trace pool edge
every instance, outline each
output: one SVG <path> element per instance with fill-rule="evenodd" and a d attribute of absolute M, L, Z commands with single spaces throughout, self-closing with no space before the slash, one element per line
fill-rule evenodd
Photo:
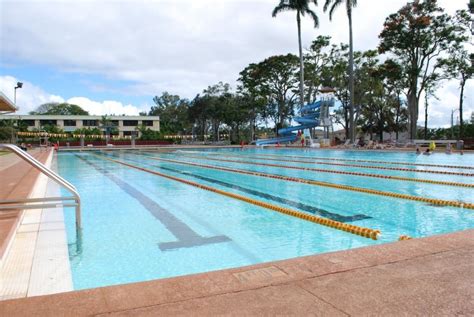
<path fill-rule="evenodd" d="M 343 279 L 330 287 L 343 290 L 354 286 L 344 282 L 365 271 L 370 272 L 367 276 L 365 294 L 351 294 L 373 301 L 374 307 L 368 307 L 366 312 L 383 312 L 390 305 L 390 301 L 383 297 L 388 294 L 368 286 L 375 283 L 388 292 L 395 287 L 379 274 L 382 269 L 389 276 L 395 268 L 400 276 L 399 283 L 405 284 L 402 289 L 396 288 L 396 294 L 391 294 L 398 301 L 404 300 L 412 305 L 402 312 L 418 314 L 427 313 L 426 309 L 431 307 L 435 308 L 445 302 L 444 295 L 438 293 L 438 285 L 449 268 L 457 275 L 444 282 L 446 288 L 458 288 L 465 283 L 460 277 L 472 282 L 472 272 L 474 260 L 474 229 L 398 242 L 303 257 L 205 273 L 113 286 L 35 297 L 0 302 L 0 313 L 11 316 L 18 314 L 56 315 L 60 314 L 91 315 L 107 313 L 143 313 L 186 312 L 207 313 L 232 312 L 231 307 L 241 307 L 242 311 L 253 314 L 279 312 L 272 310 L 280 306 L 274 300 L 288 295 L 287 310 L 279 313 L 304 312 L 300 309 L 312 307 L 311 300 L 323 308 L 327 314 L 336 312 L 355 313 L 347 310 L 358 305 L 346 306 L 354 299 L 348 298 L 337 302 L 321 299 L 311 287 L 328 288 L 327 279 Z M 472 311 L 474 307 L 472 302 L 467 301 L 461 302 L 453 301 L 443 308 L 442 313 L 455 313 Z M 450 296 L 462 298 L 474 295 L 473 287 L 462 293 L 450 292 Z M 426 285 L 420 294 L 419 281 L 413 278 L 413 274 L 426 276 Z M 287 294 L 289 290 L 298 293 L 300 297 L 294 298 Z M 252 298 L 260 298 L 259 304 L 252 302 Z M 207 308 L 202 305 L 206 302 L 214 303 Z M 456 263 L 456 269 L 450 265 L 442 265 L 446 263 Z M 431 272 L 423 263 L 431 263 Z"/>

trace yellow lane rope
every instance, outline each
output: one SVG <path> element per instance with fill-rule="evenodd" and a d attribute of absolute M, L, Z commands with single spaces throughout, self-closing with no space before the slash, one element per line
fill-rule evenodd
<path fill-rule="evenodd" d="M 207 156 L 195 156 L 186 154 L 185 157 L 217 161 L 228 162 L 244 164 L 253 165 L 273 167 L 291 169 L 317 172 L 348 175 L 368 177 L 385 179 L 394 180 L 416 182 L 433 184 L 442 185 L 462 187 L 474 188 L 474 184 L 459 183 L 455 182 L 441 181 L 422 179 L 395 176 L 375 174 L 355 172 L 340 171 L 334 170 L 328 170 L 322 169 L 293 166 L 274 164 L 248 161 L 244 161 L 221 159 L 210 158 Z"/>
<path fill-rule="evenodd" d="M 339 161 L 357 162 L 368 163 L 376 163 L 392 165 L 404 165 L 413 166 L 436 167 L 442 168 L 463 169 L 474 169 L 474 166 L 463 166 L 447 165 L 435 164 L 421 163 L 399 162 L 391 162 L 387 161 L 367 160 L 353 159 L 339 158 L 315 157 L 304 156 L 292 155 L 287 155 L 265 154 L 257 154 L 258 156 L 279 157 L 285 157 L 298 158 L 311 159 L 320 160 Z M 216 152 L 208 152 L 211 154 L 220 154 L 222 153 Z"/>
<path fill-rule="evenodd" d="M 466 176 L 470 177 L 474 176 L 473 173 L 454 172 L 448 171 L 425 170 L 421 170 L 406 168 L 389 167 L 381 166 L 361 165 L 353 164 L 348 164 L 329 162 L 308 161 L 294 160 L 273 159 L 265 158 L 258 158 L 258 156 L 245 156 L 249 158 L 263 159 L 277 161 L 283 161 L 299 163 L 324 165 L 339 166 L 351 167 L 371 169 L 391 170 L 398 171 L 402 171 L 420 173 L 425 173 L 438 174 L 449 175 Z M 228 155 L 218 154 L 221 156 L 230 156 Z"/>
<path fill-rule="evenodd" d="M 242 170 L 194 163 L 176 160 L 152 157 L 148 157 L 151 159 L 185 165 L 194 166 L 210 169 L 219 170 L 255 176 L 270 178 L 307 184 L 326 187 L 359 192 L 377 195 L 397 198 L 428 203 L 434 205 L 449 206 L 461 208 L 474 209 L 474 203 L 445 200 L 415 196 L 404 194 L 395 193 L 345 185 L 342 185 L 325 182 L 293 177 L 284 176 L 280 175 Z"/>
<path fill-rule="evenodd" d="M 145 168 L 136 166 L 122 161 L 113 159 L 101 155 L 93 154 L 102 159 L 110 161 L 135 169 L 176 181 L 212 192 L 232 198 L 271 210 L 284 214 L 329 227 L 340 230 L 357 235 L 375 240 L 377 240 L 381 230 L 376 230 L 344 223 L 337 221 L 312 215 L 304 213 L 288 208 L 275 205 L 233 193 L 225 191 L 205 185 L 193 182 L 188 180 L 165 174 Z"/>

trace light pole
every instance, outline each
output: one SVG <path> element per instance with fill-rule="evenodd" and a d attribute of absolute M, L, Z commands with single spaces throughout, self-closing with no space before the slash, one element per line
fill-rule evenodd
<path fill-rule="evenodd" d="M 14 103 L 16 107 L 16 91 L 18 88 L 22 88 L 23 84 L 22 82 L 17 82 L 17 85 L 14 89 Z"/>

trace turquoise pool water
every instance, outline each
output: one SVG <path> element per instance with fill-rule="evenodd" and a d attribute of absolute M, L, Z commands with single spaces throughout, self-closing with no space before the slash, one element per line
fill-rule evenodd
<path fill-rule="evenodd" d="M 474 188 L 421 182 L 415 180 L 429 180 L 473 185 L 474 165 L 473 155 L 447 155 L 439 153 L 429 156 L 406 153 L 322 150 L 252 149 L 169 150 L 157 152 L 147 151 L 59 152 L 57 156 L 59 173 L 77 187 L 82 197 L 83 237 L 79 253 L 76 242 L 73 210 L 65 209 L 71 264 L 75 289 L 81 289 L 162 278 L 216 270 L 395 241 L 402 235 L 421 237 L 474 228 L 474 209 L 443 206 L 403 199 L 239 173 L 234 170 L 250 171 L 402 194 L 468 203 L 474 203 Z M 363 227 L 381 230 L 382 236 L 376 241 L 282 214 L 222 195 L 119 164 L 110 159 L 194 182 L 268 203 Z M 334 171 L 409 178 L 416 181 L 400 180 L 335 173 Z M 318 171 L 295 169 L 290 167 L 319 169 Z"/>

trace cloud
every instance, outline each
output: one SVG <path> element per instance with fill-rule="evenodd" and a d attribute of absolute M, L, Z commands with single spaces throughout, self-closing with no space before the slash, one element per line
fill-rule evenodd
<path fill-rule="evenodd" d="M 436 98 L 429 98 L 428 103 L 428 127 L 449 127 L 451 124 L 451 113 L 453 113 L 453 120 L 455 125 L 459 120 L 459 83 L 452 81 L 446 83 L 439 88 L 436 93 Z M 470 84 L 466 85 L 464 93 L 463 116 L 463 120 L 465 121 L 470 119 L 471 115 L 474 111 L 474 106 L 472 101 L 474 96 L 473 91 L 474 85 Z M 424 98 L 420 100 L 419 111 L 419 125 L 423 127 L 425 120 L 424 109 L 425 105 Z"/>
<path fill-rule="evenodd" d="M 277 3 L 277 0 L 171 0 L 149 1 L 116 0 L 93 1 L 68 1 L 0 0 L 2 8 L 0 12 L 0 42 L 9 44 L 0 46 L 1 64 L 11 66 L 40 65 L 64 73 L 73 72 L 86 76 L 93 75 L 105 78 L 108 83 L 91 84 L 98 89 L 112 93 L 151 97 L 165 91 L 191 99 L 207 86 L 221 81 L 228 82 L 235 87 L 239 72 L 250 63 L 258 62 L 272 55 L 298 52 L 295 12 L 284 12 L 272 19 L 271 12 Z M 407 0 L 359 1 L 353 15 L 355 50 L 375 49 L 379 41 L 378 37 L 386 17 L 403 6 Z M 317 35 L 332 35 L 334 43 L 348 42 L 348 20 L 343 6 L 337 9 L 331 23 L 327 14 L 322 12 L 322 1 L 316 11 L 320 20 L 320 27 L 316 30 L 308 16 L 302 19 L 303 46 L 308 48 Z M 451 0 L 438 0 L 451 13 L 464 6 Z M 457 86 L 450 85 L 443 98 L 457 94 Z M 443 112 L 438 121 L 433 117 L 434 122 L 447 122 L 448 112 Z M 118 90 L 114 85 L 114 81 L 128 82 Z M 440 103 L 440 109 L 448 111 L 446 103 Z"/>
<path fill-rule="evenodd" d="M 124 105 L 120 102 L 117 101 L 107 100 L 100 102 L 94 101 L 89 99 L 85 97 L 74 97 L 67 100 L 68 103 L 75 104 L 87 111 L 92 115 L 103 115 L 108 114 L 123 115 L 121 114 L 130 115 L 138 115 L 141 110 L 132 105 Z"/>
<path fill-rule="evenodd" d="M 64 102 L 65 100 L 60 96 L 48 93 L 39 87 L 34 85 L 27 81 L 23 81 L 23 87 L 16 90 L 17 97 L 16 99 L 19 109 L 18 113 L 22 114 L 26 114 L 36 108 L 40 105 L 49 102 Z M 11 76 L 0 76 L 0 89 L 10 100 L 14 101 L 14 93 L 16 85 L 19 80 Z"/>
<path fill-rule="evenodd" d="M 17 90 L 17 104 L 19 108 L 18 114 L 25 114 L 36 109 L 39 105 L 50 102 L 66 102 L 78 105 L 88 112 L 92 115 L 103 115 L 107 114 L 126 115 L 138 115 L 141 109 L 133 105 L 129 104 L 125 105 L 118 101 L 109 100 L 101 101 L 94 101 L 84 97 L 73 97 L 66 100 L 63 97 L 45 92 L 43 89 L 29 82 L 25 81 L 23 84 L 23 88 Z M 14 100 L 14 88 L 19 80 L 11 76 L 0 76 L 0 90 L 6 94 L 9 99 Z"/>

